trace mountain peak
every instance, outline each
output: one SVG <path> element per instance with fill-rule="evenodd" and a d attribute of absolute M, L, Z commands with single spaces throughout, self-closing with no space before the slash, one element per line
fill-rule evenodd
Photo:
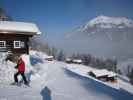
<path fill-rule="evenodd" d="M 133 20 L 128 19 L 124 17 L 110 17 L 102 15 L 98 16 L 95 18 L 91 20 L 84 25 L 84 29 L 83 30 L 87 29 L 89 27 L 106 28 L 133 28 Z"/>
<path fill-rule="evenodd" d="M 103 15 L 99 15 L 101 16 L 97 16 L 96 18 L 93 19 L 106 19 L 110 18 L 110 17 Z"/>

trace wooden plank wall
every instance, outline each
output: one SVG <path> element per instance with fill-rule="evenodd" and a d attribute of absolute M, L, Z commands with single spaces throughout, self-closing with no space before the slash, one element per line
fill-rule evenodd
<path fill-rule="evenodd" d="M 0 48 L 1 53 L 2 52 L 5 51 L 9 51 L 15 54 L 19 54 L 26 53 L 28 54 L 29 52 L 29 48 L 28 44 L 29 40 L 29 36 L 30 38 L 31 36 L 20 34 L 4 34 L 0 33 L 0 41 L 6 41 L 6 48 Z M 25 47 L 23 48 L 14 48 L 14 43 L 13 45 L 14 41 L 23 41 L 25 43 Z"/>

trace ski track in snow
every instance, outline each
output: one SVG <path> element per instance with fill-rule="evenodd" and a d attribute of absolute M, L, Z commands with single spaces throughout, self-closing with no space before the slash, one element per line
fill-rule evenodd
<path fill-rule="evenodd" d="M 44 61 L 44 63 L 42 63 L 39 65 L 37 66 L 41 67 L 41 70 L 37 73 L 41 76 L 31 82 L 31 87 L 20 87 L 8 85 L 0 85 L 0 100 L 131 100 L 133 99 L 133 95 L 130 94 L 126 92 L 117 91 L 108 87 L 107 87 L 104 85 L 99 84 L 96 82 L 84 77 L 77 74 L 65 68 L 67 65 L 67 64 L 60 62 L 55 61 L 49 62 Z"/>

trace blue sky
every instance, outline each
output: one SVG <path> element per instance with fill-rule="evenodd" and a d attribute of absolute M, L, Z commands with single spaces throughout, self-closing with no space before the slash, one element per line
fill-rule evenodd
<path fill-rule="evenodd" d="M 12 16 L 13 19 L 17 21 L 22 21 L 35 22 L 40 28 L 40 30 L 46 35 L 43 35 L 45 39 L 52 39 L 59 36 L 60 35 L 64 35 L 62 34 L 71 31 L 74 27 L 78 26 L 95 17 L 100 15 L 111 16 L 121 16 L 133 19 L 133 0 L 0 0 L 0 6 L 4 8 L 9 15 Z"/>

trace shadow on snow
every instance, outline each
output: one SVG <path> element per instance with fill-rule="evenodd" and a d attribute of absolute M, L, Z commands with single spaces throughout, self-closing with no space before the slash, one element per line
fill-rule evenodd
<path fill-rule="evenodd" d="M 51 91 L 47 86 L 41 91 L 40 95 L 41 94 L 43 99 L 41 100 L 52 100 L 51 97 Z"/>

